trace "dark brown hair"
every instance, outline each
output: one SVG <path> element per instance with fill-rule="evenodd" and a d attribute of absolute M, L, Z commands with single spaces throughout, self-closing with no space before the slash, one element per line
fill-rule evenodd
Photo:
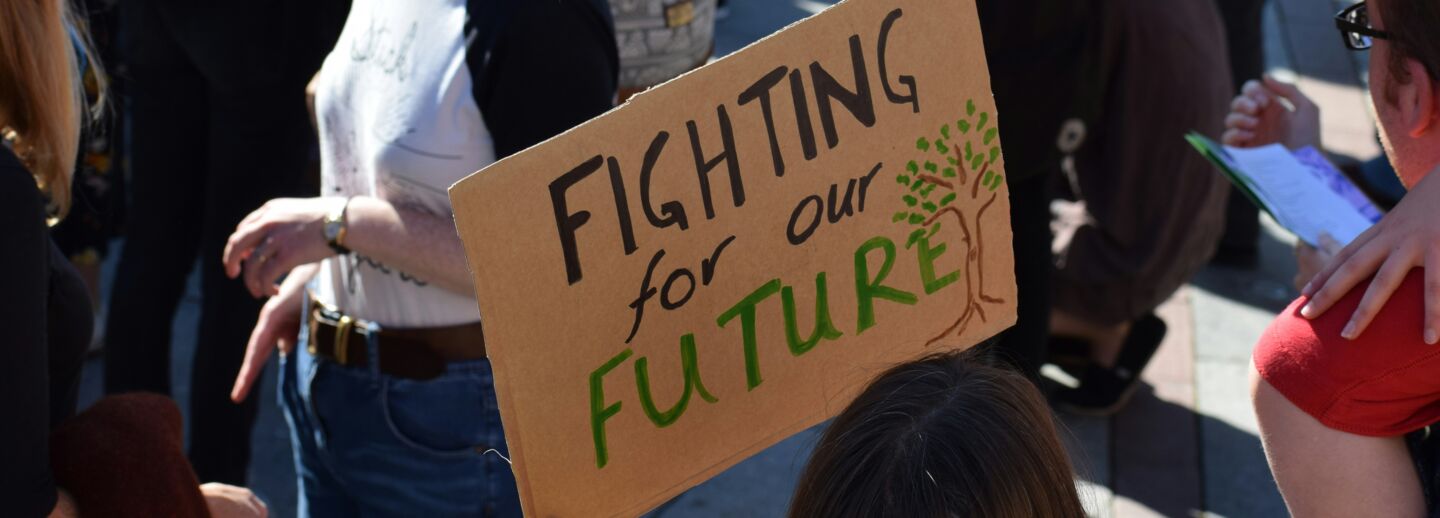
<path fill-rule="evenodd" d="M 1404 64 L 1404 59 L 1414 59 L 1424 67 L 1432 80 L 1440 81 L 1440 38 L 1435 37 L 1434 29 L 1440 26 L 1440 3 L 1433 0 L 1384 0 L 1377 5 L 1385 25 L 1384 30 L 1391 34 L 1387 41 L 1391 49 L 1387 66 L 1396 83 L 1403 84 L 1409 83 L 1412 79 Z M 1385 94 L 1388 101 L 1395 102 L 1394 94 L 1388 87 Z"/>
<path fill-rule="evenodd" d="M 1052 415 L 1037 388 L 1016 372 L 987 365 L 970 353 L 948 353 L 897 366 L 881 375 L 831 423 L 817 445 L 802 476 L 789 511 L 790 517 L 868 517 L 881 516 L 930 517 L 1084 517 L 1067 454 L 1058 438 Z"/>

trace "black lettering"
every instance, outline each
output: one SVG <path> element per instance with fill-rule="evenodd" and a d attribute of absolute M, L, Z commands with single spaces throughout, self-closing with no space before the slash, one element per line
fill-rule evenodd
<path fill-rule="evenodd" d="M 582 271 L 578 256 L 575 231 L 590 219 L 590 212 L 585 210 L 570 213 L 566 201 L 566 191 L 581 180 L 598 170 L 603 160 L 602 156 L 597 155 L 551 182 L 549 186 L 558 234 L 566 266 L 568 284 L 572 285 L 582 279 Z"/>
<path fill-rule="evenodd" d="M 612 156 L 608 162 L 609 174 L 617 212 L 617 217 L 620 228 L 623 246 L 627 256 L 638 250 L 635 240 L 626 191 L 618 162 Z"/>
<path fill-rule="evenodd" d="M 704 208 L 708 219 L 714 219 L 715 215 L 712 203 L 709 178 L 709 173 L 723 162 L 727 165 L 734 207 L 742 207 L 745 201 L 744 187 L 740 172 L 732 125 L 723 103 L 716 108 L 723 149 L 719 154 L 707 161 L 701 146 L 697 126 L 693 120 L 687 122 Z"/>
<path fill-rule="evenodd" d="M 843 106 L 862 124 L 867 127 L 873 127 L 876 121 L 874 107 L 862 48 L 858 36 L 851 36 L 849 40 L 855 80 L 855 91 L 851 92 L 845 88 L 817 62 L 811 62 L 810 69 L 814 91 L 822 125 L 828 147 L 832 149 L 838 145 L 839 140 L 831 101 L 837 101 Z"/>
<path fill-rule="evenodd" d="M 838 184 L 832 184 L 829 188 L 827 210 L 827 219 L 831 224 L 836 223 L 844 217 L 849 216 L 854 214 L 852 202 L 857 181 L 851 178 L 847 183 L 846 191 L 842 199 L 837 200 L 838 188 Z"/>
<path fill-rule="evenodd" d="M 642 322 L 643 318 L 644 305 L 649 299 L 656 295 L 657 290 L 649 284 L 656 267 L 665 254 L 665 250 L 661 249 L 654 254 L 648 266 L 642 282 L 640 292 L 636 299 L 628 306 L 635 311 L 635 315 L 632 325 L 632 329 L 624 342 L 629 343 L 635 336 Z"/>
<path fill-rule="evenodd" d="M 711 257 L 707 259 L 702 259 L 701 267 L 702 273 L 702 283 L 708 286 L 713 278 L 716 265 L 721 254 L 727 246 L 737 238 L 733 234 L 719 244 L 712 253 Z"/>
<path fill-rule="evenodd" d="M 799 245 L 806 241 L 816 230 L 821 221 L 822 212 L 824 211 L 823 204 L 823 200 L 817 195 L 809 195 L 795 208 L 791 215 L 787 229 L 787 238 L 792 245 Z M 807 205 L 811 205 L 812 200 L 815 206 L 814 211 L 814 216 L 803 231 L 798 233 L 796 231 L 796 224 Z"/>
<path fill-rule="evenodd" d="M 806 160 L 813 160 L 817 155 L 816 141 L 804 89 L 803 76 L 799 70 L 792 70 L 789 76 L 793 101 L 797 120 L 797 128 L 803 153 Z"/>
<path fill-rule="evenodd" d="M 661 304 L 664 309 L 669 310 L 674 310 L 684 305 L 691 298 L 695 291 L 696 287 L 695 275 L 687 269 L 682 268 L 671 273 L 664 284 L 661 293 Z M 675 282 L 680 278 L 685 278 L 688 282 L 689 286 L 684 295 L 677 301 L 673 301 L 671 294 L 671 290 Z"/>
<path fill-rule="evenodd" d="M 920 113 L 915 77 L 907 75 L 898 76 L 898 83 L 907 86 L 909 90 L 908 95 L 900 95 L 892 88 L 887 71 L 886 51 L 889 35 L 895 21 L 902 17 L 903 10 L 897 8 L 889 13 L 882 23 L 877 46 L 877 64 L 880 80 L 888 101 L 895 104 L 903 104 L 908 103 L 912 104 L 914 113 Z"/>
<path fill-rule="evenodd" d="M 662 131 L 656 135 L 644 156 L 640 176 L 640 194 L 643 210 L 650 224 L 657 228 L 661 228 L 678 224 L 681 230 L 688 229 L 688 223 L 683 206 L 679 201 L 671 201 L 661 204 L 660 211 L 665 217 L 657 215 L 651 202 L 650 189 L 652 176 L 654 167 L 668 139 L 668 132 Z M 612 156 L 612 165 L 614 160 Z"/>
<path fill-rule="evenodd" d="M 774 167 L 776 177 L 783 177 L 785 170 L 783 155 L 780 147 L 774 122 L 770 91 L 783 80 L 789 68 L 781 65 L 770 72 L 740 94 L 738 98 L 738 105 L 743 106 L 755 100 L 759 100 L 763 118 L 767 129 Z"/>
<path fill-rule="evenodd" d="M 865 203 L 868 193 L 868 189 L 877 173 L 882 169 L 883 163 L 877 163 L 867 175 L 859 179 L 859 189 L 858 211 L 863 213 L 865 209 Z"/>

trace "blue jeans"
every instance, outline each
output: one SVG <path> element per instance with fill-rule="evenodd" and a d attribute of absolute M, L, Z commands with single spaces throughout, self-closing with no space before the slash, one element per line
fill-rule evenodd
<path fill-rule="evenodd" d="M 308 354 L 306 325 L 302 325 L 299 343 L 294 352 L 282 358 L 279 397 L 289 425 L 299 483 L 297 517 L 420 516 L 431 518 L 458 516 L 521 516 L 519 501 L 508 457 L 495 396 L 490 362 L 481 360 L 450 363 L 442 377 L 422 382 L 393 377 L 377 372 L 375 340 L 369 339 L 370 368 L 348 368 Z"/>

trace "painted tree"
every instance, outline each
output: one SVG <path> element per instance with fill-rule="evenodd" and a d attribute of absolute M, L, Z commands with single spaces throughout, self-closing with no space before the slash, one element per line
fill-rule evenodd
<path fill-rule="evenodd" d="M 918 245 L 928 247 L 931 238 L 938 233 L 948 216 L 959 226 L 960 240 L 964 247 L 963 283 L 965 291 L 964 306 L 955 322 L 928 343 L 934 343 L 948 336 L 962 334 L 975 317 L 986 322 L 985 305 L 1004 303 L 1002 299 L 985 294 L 983 263 L 985 245 L 981 220 L 997 198 L 1004 176 L 989 169 L 999 157 L 998 129 L 987 112 L 978 110 L 971 99 L 966 104 L 966 114 L 952 126 L 947 123 L 940 128 L 938 136 L 918 138 L 915 144 L 917 150 L 928 155 L 907 163 L 905 170 L 896 176 L 896 182 L 905 187 L 902 191 L 903 210 L 894 213 L 893 222 L 913 227 L 906 241 L 907 248 Z M 961 195 L 982 203 L 957 204 Z M 970 215 L 965 213 L 966 207 L 977 207 Z M 934 248 L 937 255 L 943 250 L 943 243 Z"/>

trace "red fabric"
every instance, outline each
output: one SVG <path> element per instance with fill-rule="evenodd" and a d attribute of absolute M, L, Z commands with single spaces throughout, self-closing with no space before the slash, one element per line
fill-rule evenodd
<path fill-rule="evenodd" d="M 1362 283 L 1314 322 L 1299 316 L 1299 310 L 1308 300 L 1305 296 L 1295 301 L 1267 328 L 1254 353 L 1255 364 L 1263 378 L 1299 408 L 1331 428 L 1360 435 L 1384 437 L 1402 435 L 1440 420 L 1440 346 L 1426 345 L 1422 339 L 1424 303 L 1422 269 L 1413 270 L 1364 333 L 1352 342 L 1339 337 L 1370 282 Z"/>
<path fill-rule="evenodd" d="M 183 450 L 183 423 L 179 410 L 170 399 L 159 395 L 137 393 L 106 397 L 85 411 L 61 424 L 51 435 L 51 462 L 57 485 L 69 492 L 76 501 L 80 516 L 183 518 L 209 518 L 210 514 Z"/>

